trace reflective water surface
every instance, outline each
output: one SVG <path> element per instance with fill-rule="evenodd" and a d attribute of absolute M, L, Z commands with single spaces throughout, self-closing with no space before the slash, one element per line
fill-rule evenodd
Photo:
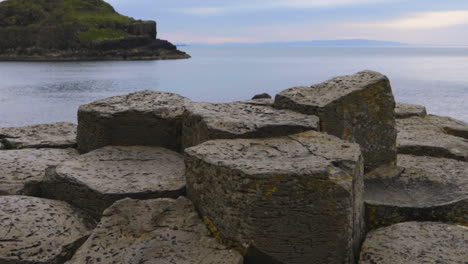
<path fill-rule="evenodd" d="M 318 83 L 338 75 L 351 74 L 364 69 L 370 69 L 382 72 L 391 79 L 394 93 L 398 101 L 426 105 L 430 113 L 453 116 L 468 122 L 468 48 L 357 48 L 289 47 L 245 48 L 183 47 L 194 58 L 187 60 L 165 61 L 89 62 L 0 62 L 0 126 L 16 126 L 61 121 L 76 122 L 76 113 L 78 106 L 98 99 L 145 89 L 174 92 L 181 94 L 197 101 L 223 102 L 248 99 L 255 94 L 266 92 L 273 94 L 290 87 Z"/>

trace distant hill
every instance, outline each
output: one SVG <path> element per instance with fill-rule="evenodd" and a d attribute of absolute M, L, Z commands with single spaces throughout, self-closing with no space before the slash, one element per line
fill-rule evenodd
<path fill-rule="evenodd" d="M 189 55 L 177 50 L 175 46 L 166 41 L 156 39 L 157 34 L 156 22 L 137 20 L 117 13 L 111 5 L 102 0 L 7 0 L 0 3 L 0 60 L 69 60 L 92 59 L 148 59 L 185 58 Z"/>
<path fill-rule="evenodd" d="M 398 42 L 386 41 L 371 40 L 361 39 L 350 39 L 346 40 L 325 40 L 303 41 L 275 42 L 244 43 L 227 43 L 215 44 L 197 43 L 189 45 L 191 46 L 203 46 L 207 45 L 218 46 L 231 46 L 260 47 L 279 47 L 283 46 L 302 47 L 312 46 L 313 47 L 359 47 L 374 46 L 378 47 L 391 46 L 407 46 L 408 44 Z"/>

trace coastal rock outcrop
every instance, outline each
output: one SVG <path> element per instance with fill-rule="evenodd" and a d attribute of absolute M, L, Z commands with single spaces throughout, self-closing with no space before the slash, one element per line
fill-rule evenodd
<path fill-rule="evenodd" d="M 74 124 L 66 122 L 58 122 L 58 123 L 34 125 L 22 127 L 14 127 L 0 128 L 0 142 L 4 144 L 6 148 L 11 149 L 34 148 L 71 148 L 76 146 L 76 132 L 77 126 Z"/>
<path fill-rule="evenodd" d="M 468 226 L 468 163 L 451 159 L 406 155 L 398 155 L 398 167 L 384 168 L 365 175 L 365 190 L 364 195 L 366 207 L 366 226 L 369 230 L 401 222 L 412 221 L 428 221 L 457 223 Z"/>
<path fill-rule="evenodd" d="M 166 263 L 189 264 L 195 263 L 208 264 L 243 264 L 242 256 L 234 250 L 229 250 L 219 244 L 211 237 L 207 228 L 199 218 L 191 202 L 185 198 L 180 198 L 176 200 L 166 199 L 147 200 L 143 201 L 128 199 L 118 201 L 105 211 L 100 223 L 85 243 L 67 264 L 100 263 L 105 259 L 105 263 L 123 263 L 128 264 L 151 263 Z"/>
<path fill-rule="evenodd" d="M 423 117 L 427 116 L 427 112 L 425 107 L 421 105 L 410 104 L 404 103 L 396 103 L 395 112 L 395 117 L 398 118 L 406 118 L 414 116 Z"/>
<path fill-rule="evenodd" d="M 426 118 L 429 122 L 433 124 L 444 130 L 445 133 L 455 136 L 464 138 L 468 140 L 468 123 L 449 117 L 433 115 L 428 115 Z"/>
<path fill-rule="evenodd" d="M 234 246 L 243 252 L 247 262 L 257 260 L 253 263 L 353 263 L 363 235 L 363 163 L 359 146 L 322 133 L 312 131 L 285 137 L 258 139 L 213 140 L 185 150 L 187 171 L 186 173 L 188 197 L 193 201 L 213 234 L 226 244 Z"/>
<path fill-rule="evenodd" d="M 183 120 L 182 145 L 184 149 L 214 139 L 245 138 L 262 138 L 288 135 L 311 130 L 318 130 L 319 122 L 318 117 L 309 115 L 302 114 L 288 110 L 282 110 L 276 109 L 267 105 L 257 104 L 254 102 L 235 102 L 231 103 L 195 103 L 188 105 Z"/>
<path fill-rule="evenodd" d="M 0 195 L 13 195 L 17 194 L 32 195 L 40 195 L 40 183 L 44 178 L 46 168 L 56 165 L 64 161 L 72 158 L 78 156 L 78 152 L 74 149 L 45 149 L 32 149 L 10 150 L 4 150 L 0 151 Z"/>
<path fill-rule="evenodd" d="M 118 14 L 111 5 L 102 0 L 8 0 L 0 2 L 0 60 L 44 60 L 48 61 L 67 60 L 91 60 L 164 59 L 177 59 L 190 58 L 188 54 L 178 50 L 174 45 L 164 40 L 157 39 L 156 21 L 144 21 L 138 20 Z"/>
<path fill-rule="evenodd" d="M 322 131 L 349 141 L 358 143 L 361 147 L 364 158 L 366 173 L 383 165 L 396 163 L 396 150 L 395 106 L 395 102 L 389 80 L 385 75 L 371 71 L 363 71 L 354 75 L 338 77 L 310 87 L 296 87 L 288 89 L 278 94 L 275 99 L 275 107 L 283 109 L 289 109 L 306 114 L 317 115 L 320 119 L 320 127 Z"/>
<path fill-rule="evenodd" d="M 435 125 L 426 118 L 414 117 L 403 119 L 397 119 L 398 139 L 398 153 L 405 154 L 424 156 L 442 157 L 464 161 L 468 161 L 468 139 L 463 138 L 447 134 L 439 125 Z"/>
<path fill-rule="evenodd" d="M 48 171 L 43 184 L 43 194 L 47 197 L 66 201 L 84 210 L 96 218 L 100 218 L 102 211 L 118 200 L 128 197 L 137 199 L 176 198 L 185 194 L 185 169 L 183 156 L 175 152 L 158 147 L 130 146 L 109 146 L 88 153 L 62 163 L 55 168 Z"/>
<path fill-rule="evenodd" d="M 23 196 L 0 196 L 0 263 L 29 264 L 33 263 L 42 264 L 49 264 L 62 263 L 71 257 L 75 251 L 86 239 L 90 234 L 94 223 L 79 211 L 64 202 Z"/>
<path fill-rule="evenodd" d="M 381 264 L 410 263 L 466 263 L 468 256 L 468 242 L 467 237 L 468 231 L 468 227 L 429 222 L 407 222 L 380 229 L 369 233 L 363 245 L 359 264 L 372 264 L 376 263 Z"/>
<path fill-rule="evenodd" d="M 109 145 L 132 145 L 161 146 L 176 151 L 181 151 L 182 116 L 185 110 L 185 106 L 191 101 L 186 98 L 176 94 L 151 91 L 146 90 L 125 95 L 108 98 L 85 105 L 80 106 L 78 113 L 78 123 L 77 142 L 79 151 L 85 153 Z"/>

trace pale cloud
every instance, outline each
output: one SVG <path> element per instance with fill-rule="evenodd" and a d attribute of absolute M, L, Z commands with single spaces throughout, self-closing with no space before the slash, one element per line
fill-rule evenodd
<path fill-rule="evenodd" d="M 455 11 L 445 11 L 427 12 L 415 13 L 408 16 L 391 20 L 379 22 L 365 23 L 354 23 L 355 26 L 362 27 L 372 27 L 392 29 L 405 30 L 428 30 L 433 29 L 446 28 L 460 25 L 464 25 L 468 24 L 468 10 L 457 10 Z"/>
<path fill-rule="evenodd" d="M 176 12 L 197 15 L 220 15 L 225 13 L 238 12 L 254 11 L 279 8 L 309 8 L 328 7 L 352 5 L 359 4 L 388 2 L 390 0 L 265 0 L 261 1 L 252 1 L 246 2 L 240 1 L 235 5 L 224 5 L 209 7 L 184 8 L 180 9 L 174 9 L 171 11 Z"/>

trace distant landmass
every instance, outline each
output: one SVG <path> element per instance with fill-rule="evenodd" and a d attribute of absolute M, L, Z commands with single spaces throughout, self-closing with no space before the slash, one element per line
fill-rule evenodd
<path fill-rule="evenodd" d="M 117 13 L 112 6 L 102 0 L 7 0 L 0 3 L 0 60 L 104 60 L 127 59 L 177 59 L 190 57 L 189 55 L 176 49 L 174 45 L 164 40 L 157 39 L 156 21 L 141 21 Z"/>
<path fill-rule="evenodd" d="M 300 47 L 314 46 L 317 47 L 348 47 L 359 46 L 363 47 L 368 46 L 386 47 L 395 46 L 408 46 L 408 44 L 398 42 L 388 41 L 371 40 L 363 39 L 349 39 L 345 40 L 324 40 L 302 41 L 276 42 L 243 43 L 239 42 L 240 43 L 229 43 L 209 44 L 205 43 L 183 44 L 179 46 L 228 46 L 236 47 L 240 46 L 251 47 L 279 47 L 283 46 Z"/>

